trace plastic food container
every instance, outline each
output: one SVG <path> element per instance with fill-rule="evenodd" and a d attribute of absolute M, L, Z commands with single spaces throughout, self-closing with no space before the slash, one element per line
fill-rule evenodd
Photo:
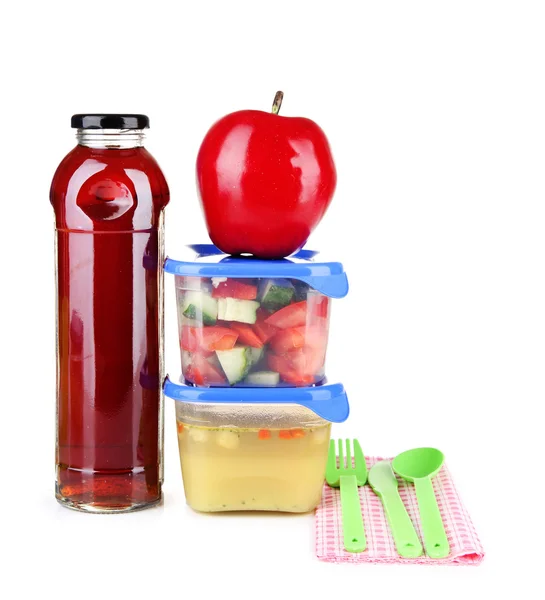
<path fill-rule="evenodd" d="M 164 388 L 165 395 L 176 400 L 176 416 L 181 467 L 187 503 L 195 510 L 203 512 L 252 510 L 294 512 L 306 512 L 315 508 L 320 501 L 325 471 L 332 422 L 343 422 L 349 415 L 348 399 L 341 383 L 307 388 L 261 389 L 205 389 L 172 383 L 167 377 Z"/>
<path fill-rule="evenodd" d="M 200 387 L 222 386 L 261 387 L 308 386 L 324 382 L 331 298 L 342 298 L 348 293 L 348 282 L 341 263 L 314 261 L 315 252 L 303 250 L 284 260 L 258 260 L 251 257 L 233 257 L 222 254 L 214 245 L 202 245 L 189 247 L 198 254 L 194 261 L 178 261 L 167 258 L 164 271 L 175 275 L 175 281 L 182 373 L 187 382 Z"/>

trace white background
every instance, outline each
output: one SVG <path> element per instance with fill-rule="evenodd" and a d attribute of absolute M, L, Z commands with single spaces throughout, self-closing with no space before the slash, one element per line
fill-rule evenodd
<path fill-rule="evenodd" d="M 542 411 L 544 398 L 545 322 L 544 255 L 545 121 L 545 18 L 543 2 L 512 1 L 252 2 L 100 2 L 4 2 L 0 10 L 2 271 L 1 519 L 0 539 L 4 555 L 0 593 L 10 599 L 40 594 L 76 598 L 323 598 L 337 594 L 379 598 L 477 598 L 509 593 L 518 598 L 538 580 L 537 550 L 543 539 Z M 202 516 L 185 507 L 176 447 L 173 405 L 166 403 L 166 478 L 162 508 L 114 517 L 79 514 L 62 508 L 54 501 L 54 333 L 53 216 L 47 194 L 56 165 L 75 143 L 69 120 L 75 112 L 144 112 L 152 123 L 147 145 L 165 171 L 172 193 L 167 213 L 167 251 L 172 257 L 183 244 L 208 240 L 195 193 L 194 162 L 200 142 L 211 123 L 226 113 L 245 108 L 269 110 L 276 89 L 286 92 L 281 114 L 314 118 L 328 134 L 338 169 L 338 189 L 330 210 L 308 244 L 344 264 L 352 286 L 348 298 L 334 303 L 329 354 L 329 378 L 343 381 L 349 393 L 353 415 L 335 434 L 359 437 L 367 454 L 388 456 L 413 446 L 432 445 L 442 448 L 488 553 L 480 568 L 324 564 L 313 556 L 313 516 Z M 167 366 L 175 375 L 178 368 L 172 281 L 167 279 Z"/>

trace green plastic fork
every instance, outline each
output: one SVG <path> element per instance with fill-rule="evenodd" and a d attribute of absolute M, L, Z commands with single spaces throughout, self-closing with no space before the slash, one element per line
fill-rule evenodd
<path fill-rule="evenodd" d="M 330 441 L 326 470 L 326 483 L 332 487 L 340 487 L 344 546 L 347 551 L 355 553 L 363 552 L 366 548 L 366 539 L 358 491 L 358 487 L 366 484 L 368 475 L 365 459 L 358 440 L 353 439 L 354 453 L 354 466 L 352 462 L 350 440 L 345 439 L 346 451 L 346 464 L 343 449 L 343 441 L 338 439 L 338 467 L 334 440 Z"/>

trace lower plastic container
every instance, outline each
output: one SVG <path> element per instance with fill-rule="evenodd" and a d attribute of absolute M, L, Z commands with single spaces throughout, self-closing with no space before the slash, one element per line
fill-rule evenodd
<path fill-rule="evenodd" d="M 164 389 L 165 395 L 176 400 L 176 416 L 180 459 L 187 503 L 195 510 L 204 512 L 260 510 L 305 513 L 315 508 L 320 501 L 325 471 L 332 422 L 343 422 L 348 416 L 349 408 L 346 394 L 341 384 L 316 386 L 308 388 L 254 389 L 205 389 L 176 384 L 167 379 Z"/>

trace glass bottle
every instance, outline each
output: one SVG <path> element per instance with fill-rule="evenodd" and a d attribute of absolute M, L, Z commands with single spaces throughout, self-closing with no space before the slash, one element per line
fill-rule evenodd
<path fill-rule="evenodd" d="M 72 127 L 77 129 L 77 146 L 61 161 L 52 181 L 50 199 L 55 212 L 56 230 L 57 334 L 57 401 L 56 498 L 66 507 L 93 512 L 122 512 L 154 505 L 161 500 L 163 412 L 161 388 L 162 373 L 163 303 L 162 276 L 163 248 L 163 211 L 169 200 L 168 185 L 159 166 L 143 145 L 144 130 L 150 126 L 146 115 L 108 115 L 86 114 L 72 116 Z"/>

